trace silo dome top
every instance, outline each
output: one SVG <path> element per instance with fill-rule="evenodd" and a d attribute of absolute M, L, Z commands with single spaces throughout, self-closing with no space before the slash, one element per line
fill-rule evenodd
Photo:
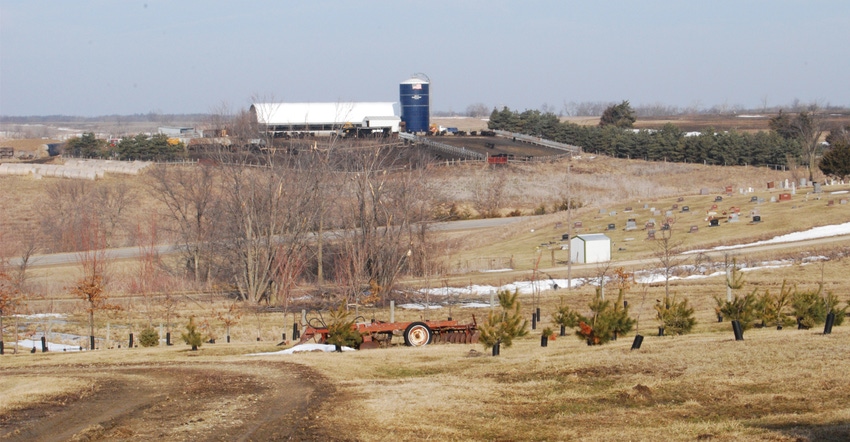
<path fill-rule="evenodd" d="M 402 84 L 430 84 L 430 78 L 424 74 L 418 73 L 414 74 L 410 78 L 400 83 Z"/>

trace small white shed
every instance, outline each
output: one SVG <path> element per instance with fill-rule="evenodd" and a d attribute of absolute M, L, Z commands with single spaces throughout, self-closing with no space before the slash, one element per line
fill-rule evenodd
<path fill-rule="evenodd" d="M 570 242 L 570 258 L 573 263 L 593 263 L 611 261 L 611 239 L 604 234 L 585 234 L 583 235 L 576 235 Z"/>

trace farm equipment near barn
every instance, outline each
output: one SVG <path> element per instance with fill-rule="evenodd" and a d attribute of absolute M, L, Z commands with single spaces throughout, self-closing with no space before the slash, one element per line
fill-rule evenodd
<path fill-rule="evenodd" d="M 370 321 L 356 322 L 353 327 L 358 331 L 363 339 L 358 349 L 366 349 L 377 348 L 391 344 L 393 336 L 402 335 L 405 345 L 416 347 L 442 342 L 451 343 L 477 343 L 479 335 L 476 321 L 473 314 L 472 323 L 464 324 L 450 318 L 448 320 L 397 322 Z M 311 318 L 301 334 L 300 343 L 305 343 L 311 340 L 323 344 L 327 342 L 329 331 L 328 325 L 318 318 Z"/>

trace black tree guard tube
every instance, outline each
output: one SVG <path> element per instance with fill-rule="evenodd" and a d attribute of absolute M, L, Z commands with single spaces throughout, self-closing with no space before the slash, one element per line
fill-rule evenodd
<path fill-rule="evenodd" d="M 733 331 L 735 338 L 736 341 L 742 341 L 743 339 L 743 330 L 741 326 L 739 321 L 733 319 L 732 323 Z"/>
<path fill-rule="evenodd" d="M 643 341 L 643 336 L 639 334 L 636 334 L 633 343 L 631 347 L 631 351 L 632 350 L 640 349 L 641 346 Z"/>
<path fill-rule="evenodd" d="M 831 334 L 832 328 L 834 324 L 835 320 L 835 313 L 831 312 L 827 314 L 824 330 L 823 334 Z"/>

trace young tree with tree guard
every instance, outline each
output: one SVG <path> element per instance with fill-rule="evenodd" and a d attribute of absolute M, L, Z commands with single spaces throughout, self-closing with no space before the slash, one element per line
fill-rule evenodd
<path fill-rule="evenodd" d="M 511 346 L 514 339 L 528 335 L 527 320 L 522 318 L 521 304 L 518 298 L 519 294 L 518 289 L 512 293 L 507 290 L 501 290 L 498 295 L 500 309 L 490 311 L 486 322 L 479 325 L 480 336 L 479 341 L 488 349 L 493 349 L 493 356 L 499 355 L 502 343 L 507 349 Z"/>

